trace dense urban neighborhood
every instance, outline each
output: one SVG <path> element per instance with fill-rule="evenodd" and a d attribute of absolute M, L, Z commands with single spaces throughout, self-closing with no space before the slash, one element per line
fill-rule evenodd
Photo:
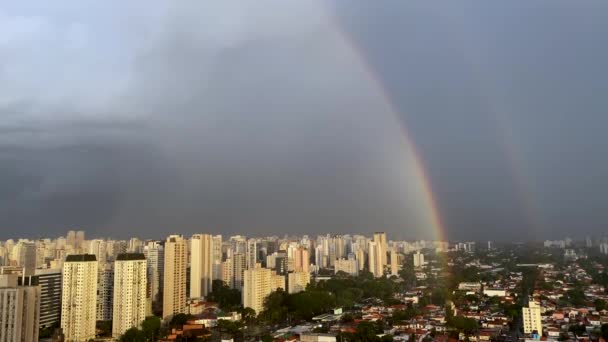
<path fill-rule="evenodd" d="M 196 234 L 189 238 L 173 234 L 164 241 L 132 239 L 123 241 L 107 239 L 86 240 L 83 231 L 70 231 L 66 238 L 6 241 L 0 246 L 0 295 L 3 315 L 2 336 L 18 337 L 22 340 L 75 341 L 103 340 L 134 341 L 428 341 L 608 340 L 608 245 L 604 239 L 579 241 L 566 240 L 523 243 L 416 241 L 391 241 L 381 231 L 370 237 L 359 235 L 337 235 L 251 238 L 233 236 L 224 241 L 222 235 Z"/>

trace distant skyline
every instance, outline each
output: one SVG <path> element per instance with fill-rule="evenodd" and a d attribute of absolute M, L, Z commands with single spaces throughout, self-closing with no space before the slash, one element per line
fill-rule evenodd
<path fill-rule="evenodd" d="M 255 235 L 386 232 L 393 239 L 428 239 L 520 241 L 603 235 L 608 225 L 608 134 L 607 95 L 608 91 L 608 2 L 550 0 L 496 3 L 365 2 L 312 1 L 224 2 L 100 1 L 0 2 L 0 239 L 64 235 L 70 229 L 84 229 L 88 236 L 127 238 L 134 236 L 161 238 L 175 232 L 186 235 L 202 232 Z"/>

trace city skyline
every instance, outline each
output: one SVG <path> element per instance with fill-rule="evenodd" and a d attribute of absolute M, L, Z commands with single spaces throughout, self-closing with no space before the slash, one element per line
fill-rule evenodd
<path fill-rule="evenodd" d="M 111 1 L 83 4 L 71 2 L 4 2 L 0 8 L 1 51 L 0 84 L 4 84 L 0 104 L 0 226 L 5 234 L 31 236 L 53 235 L 77 226 L 96 236 L 148 235 L 160 238 L 177 230 L 189 235 L 207 227 L 228 235 L 251 230 L 257 234 L 385 231 L 398 238 L 508 240 L 542 240 L 552 234 L 565 237 L 574 231 L 587 235 L 600 235 L 608 222 L 605 151 L 607 144 L 604 94 L 608 87 L 601 73 L 606 67 L 608 48 L 600 43 L 608 33 L 608 4 L 603 2 L 465 3 L 396 2 L 387 4 L 320 1 L 288 3 L 272 0 L 268 3 L 146 2 L 144 11 L 137 4 Z"/>

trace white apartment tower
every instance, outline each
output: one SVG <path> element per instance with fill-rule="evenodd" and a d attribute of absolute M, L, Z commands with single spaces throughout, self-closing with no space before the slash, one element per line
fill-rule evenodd
<path fill-rule="evenodd" d="M 61 325 L 66 342 L 73 342 L 88 341 L 95 338 L 96 328 L 96 314 L 98 263 L 94 255 L 86 254 L 68 255 L 63 265 L 62 278 L 62 302 Z"/>
<path fill-rule="evenodd" d="M 119 254 L 115 262 L 114 273 L 113 310 L 112 337 L 117 338 L 124 334 L 127 330 L 133 327 L 139 327 L 141 323 L 145 320 L 147 303 L 147 263 L 144 255 L 140 253 L 130 253 L 128 254 Z"/>
<path fill-rule="evenodd" d="M 390 265 L 391 275 L 398 275 L 399 269 L 399 255 L 396 250 L 395 248 L 392 248 L 390 252 Z"/>
<path fill-rule="evenodd" d="M 147 241 L 144 246 L 144 253 L 147 263 L 147 279 L 150 296 L 152 301 L 155 302 L 159 300 L 159 296 L 162 291 L 163 281 L 164 259 L 164 248 L 160 241 Z"/>
<path fill-rule="evenodd" d="M 249 269 L 244 271 L 243 300 L 243 306 L 251 308 L 257 313 L 260 313 L 263 309 L 264 300 L 271 292 L 277 290 L 280 286 L 285 290 L 284 277 L 277 275 L 271 270 L 266 268 L 256 267 L 257 268 Z"/>
<path fill-rule="evenodd" d="M 254 269 L 258 260 L 257 255 L 257 241 L 254 239 L 249 239 L 247 242 L 246 264 L 247 269 Z"/>
<path fill-rule="evenodd" d="M 369 271 L 377 278 L 383 276 L 384 272 L 384 268 L 382 264 L 382 258 L 381 247 L 378 242 L 370 241 L 368 244 L 368 263 Z"/>
<path fill-rule="evenodd" d="M 190 270 L 190 298 L 201 298 L 207 296 L 212 289 L 213 271 L 213 237 L 209 234 L 194 234 L 191 239 L 191 244 L 190 251 L 191 255 Z"/>
<path fill-rule="evenodd" d="M 166 240 L 164 248 L 164 265 L 163 300 L 163 317 L 165 320 L 170 319 L 177 313 L 184 313 L 186 304 L 186 288 L 187 252 L 187 241 L 180 235 L 170 235 Z"/>
<path fill-rule="evenodd" d="M 414 254 L 413 255 L 413 263 L 414 267 L 420 267 L 424 266 L 425 263 L 424 258 L 424 254 L 422 254 L 419 250 Z"/>
<path fill-rule="evenodd" d="M 378 243 L 377 244 L 377 250 L 380 266 L 381 264 L 382 268 L 387 265 L 387 242 L 386 233 L 384 232 L 375 232 L 373 238 L 374 242 Z"/>

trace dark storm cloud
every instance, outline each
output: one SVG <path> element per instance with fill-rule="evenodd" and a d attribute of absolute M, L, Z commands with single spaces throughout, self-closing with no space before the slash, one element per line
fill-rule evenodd
<path fill-rule="evenodd" d="M 77 3 L 15 4 L 0 10 L 0 147 L 0 224 L 6 237 L 56 235 L 76 226 L 87 230 L 90 235 L 160 237 L 171 232 L 273 233 L 368 232 L 384 229 L 393 237 L 433 237 L 425 220 L 426 210 L 399 130 L 374 86 L 336 30 L 338 24 L 361 48 L 394 99 L 427 164 L 450 238 L 521 238 L 568 234 L 575 223 L 580 232 L 600 233 L 608 213 L 601 198 L 607 166 L 602 153 L 607 142 L 603 134 L 606 84 L 606 48 L 600 42 L 608 26 L 596 4 L 544 2 L 522 8 L 515 5 L 472 7 L 418 3 L 371 3 L 273 2 L 262 5 L 227 1 L 216 4 L 194 2 L 146 3 L 147 10 L 117 1 L 94 4 L 94 11 Z"/>
<path fill-rule="evenodd" d="M 485 3 L 465 2 L 436 4 L 425 2 L 396 3 L 386 6 L 365 5 L 336 7 L 336 12 L 342 24 L 367 53 L 372 65 L 387 85 L 426 160 L 444 220 L 452 236 L 481 236 L 525 239 L 587 234 L 602 235 L 608 222 L 605 177 L 608 165 L 605 155 L 608 142 L 604 129 L 608 123 L 606 98 L 598 95 L 608 92 L 608 49 L 603 41 L 608 31 L 606 2 L 539 1 L 531 3 Z"/>

